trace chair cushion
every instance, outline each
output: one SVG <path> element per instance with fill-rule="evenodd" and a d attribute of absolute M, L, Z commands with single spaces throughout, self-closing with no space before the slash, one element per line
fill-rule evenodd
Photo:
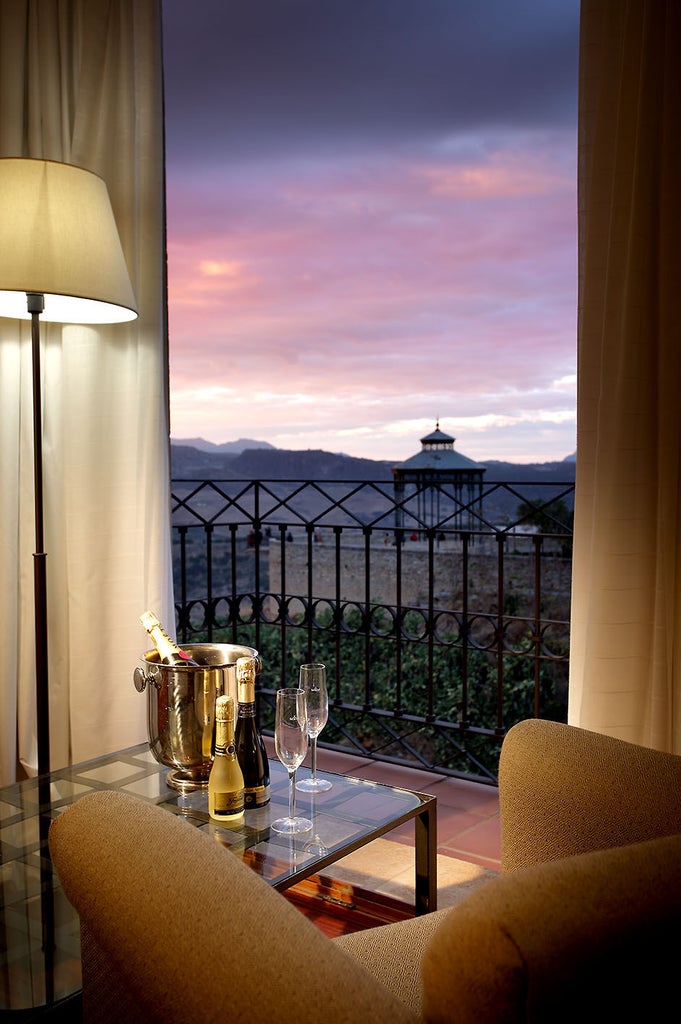
<path fill-rule="evenodd" d="M 391 992 L 418 1014 L 422 1013 L 422 982 L 420 968 L 423 951 L 431 937 L 447 914 L 446 909 L 399 921 L 354 932 L 334 938 L 333 942 L 360 963 Z"/>
<path fill-rule="evenodd" d="M 558 860 L 503 875 L 479 889 L 450 911 L 427 946 L 422 963 L 425 1019 L 430 1022 L 469 1021 L 477 1024 L 525 1021 L 548 1022 L 631 1019 L 651 1020 L 677 997 L 678 937 L 681 924 L 681 834 Z"/>

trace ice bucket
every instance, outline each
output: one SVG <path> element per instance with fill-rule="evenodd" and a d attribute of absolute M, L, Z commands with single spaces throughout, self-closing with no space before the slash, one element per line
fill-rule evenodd
<path fill-rule="evenodd" d="M 252 657 L 256 659 L 256 671 L 260 672 L 261 664 L 258 652 L 249 647 L 232 644 L 187 644 L 182 647 L 199 666 L 162 664 L 155 648 L 146 652 L 134 672 L 134 685 L 140 693 L 147 691 L 147 729 L 150 749 L 156 761 L 170 768 L 166 780 L 169 786 L 182 791 L 193 790 L 207 785 L 213 757 L 215 699 L 226 693 L 237 699 L 236 662 L 239 657 Z"/>

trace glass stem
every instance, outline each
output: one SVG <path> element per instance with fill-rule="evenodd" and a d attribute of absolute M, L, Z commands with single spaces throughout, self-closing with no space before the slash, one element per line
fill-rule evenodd
<path fill-rule="evenodd" d="M 294 770 L 289 777 L 289 818 L 292 819 L 295 817 L 295 779 L 296 771 Z"/>
<path fill-rule="evenodd" d="M 316 757 L 317 751 L 316 734 L 311 737 L 311 769 L 312 779 L 316 781 Z"/>

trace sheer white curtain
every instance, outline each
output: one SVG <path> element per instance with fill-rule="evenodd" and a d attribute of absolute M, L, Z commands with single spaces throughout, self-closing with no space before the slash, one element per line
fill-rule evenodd
<path fill-rule="evenodd" d="M 676 0 L 583 0 L 581 10 L 579 145 L 580 275 L 578 378 L 578 437 L 569 715 L 571 723 L 654 748 L 681 753 L 681 74 L 681 4 Z"/>
<path fill-rule="evenodd" d="M 131 679 L 138 656 L 147 647 L 138 616 L 149 606 L 173 625 L 169 497 L 169 443 L 165 279 L 165 213 L 160 0 L 0 0 L 0 156 L 45 158 L 80 165 L 99 174 L 107 183 L 139 309 L 136 323 L 102 327 L 42 325 L 45 528 L 47 561 L 51 759 L 53 769 L 146 740 L 146 699 L 135 691 Z M 0 783 L 13 781 L 18 762 L 31 775 L 36 769 L 34 678 L 32 405 L 30 324 L 0 318 L 0 701 L 1 708 Z"/>

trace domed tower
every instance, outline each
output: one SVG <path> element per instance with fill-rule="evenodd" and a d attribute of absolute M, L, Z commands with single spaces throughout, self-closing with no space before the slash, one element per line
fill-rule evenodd
<path fill-rule="evenodd" d="M 435 430 L 421 439 L 422 450 L 392 469 L 396 503 L 396 527 L 404 526 L 404 503 L 411 497 L 416 499 L 416 518 L 421 529 L 431 528 L 445 520 L 448 528 L 469 529 L 477 525 L 481 514 L 483 477 L 487 468 L 454 450 L 454 438 L 440 430 L 438 418 Z"/>

